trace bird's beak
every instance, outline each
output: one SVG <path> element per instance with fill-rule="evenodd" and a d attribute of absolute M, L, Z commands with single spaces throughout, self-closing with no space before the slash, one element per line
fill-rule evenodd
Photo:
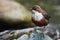
<path fill-rule="evenodd" d="M 30 8 L 30 11 L 32 11 L 32 8 Z"/>
<path fill-rule="evenodd" d="M 34 13 L 34 11 L 33 13 L 32 8 L 30 8 L 30 10 L 32 13 L 33 15 Z"/>

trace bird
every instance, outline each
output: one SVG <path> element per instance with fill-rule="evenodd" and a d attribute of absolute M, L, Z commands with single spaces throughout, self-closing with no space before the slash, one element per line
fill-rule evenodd
<path fill-rule="evenodd" d="M 34 5 L 31 10 L 32 12 L 32 21 L 36 26 L 43 27 L 47 26 L 49 22 L 49 19 L 52 17 L 46 13 L 39 5 Z"/>

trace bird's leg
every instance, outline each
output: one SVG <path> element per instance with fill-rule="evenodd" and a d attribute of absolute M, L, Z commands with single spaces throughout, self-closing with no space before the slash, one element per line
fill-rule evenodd
<path fill-rule="evenodd" d="M 45 25 L 44 28 L 46 28 Z"/>
<path fill-rule="evenodd" d="M 42 37 L 44 38 L 45 33 L 44 32 L 46 31 L 46 27 L 44 25 L 42 29 L 42 35 L 43 33 Z"/>

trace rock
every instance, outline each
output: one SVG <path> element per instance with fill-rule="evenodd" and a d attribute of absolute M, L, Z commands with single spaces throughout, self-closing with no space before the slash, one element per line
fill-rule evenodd
<path fill-rule="evenodd" d="M 12 0 L 0 0 L 0 32 L 5 30 L 13 30 L 14 29 L 15 30 L 15 29 L 23 29 L 23 28 L 28 28 L 29 27 L 29 25 L 33 25 L 31 23 L 33 23 L 31 22 L 31 16 L 32 16 L 32 13 L 30 11 L 27 10 L 27 8 L 26 8 L 22 5 L 20 3 L 18 3 Z M 30 23 L 31 22 L 31 23 Z M 26 24 L 26 25 L 25 25 Z M 27 25 L 28 24 L 28 25 Z M 23 26 L 23 27 L 22 27 Z"/>
<path fill-rule="evenodd" d="M 31 32 L 29 37 L 28 34 L 25 34 L 18 38 L 17 40 L 52 40 L 49 36 L 44 34 L 41 32 L 38 31 L 34 32 L 33 30 L 32 34 Z"/>
<path fill-rule="evenodd" d="M 6 20 L 6 21 L 26 21 L 26 20 L 28 21 L 31 20 L 31 16 L 32 15 L 31 12 L 27 10 L 24 6 L 14 1 L 11 0 L 0 0 L 0 18 L 4 19 L 4 20 Z M 28 20 L 27 19 L 28 19 Z"/>

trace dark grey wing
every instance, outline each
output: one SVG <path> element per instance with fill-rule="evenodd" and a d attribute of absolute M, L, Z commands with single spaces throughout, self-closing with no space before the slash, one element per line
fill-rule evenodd
<path fill-rule="evenodd" d="M 48 20 L 52 17 L 50 16 L 46 13 L 42 13 L 45 18 L 46 19 Z"/>

